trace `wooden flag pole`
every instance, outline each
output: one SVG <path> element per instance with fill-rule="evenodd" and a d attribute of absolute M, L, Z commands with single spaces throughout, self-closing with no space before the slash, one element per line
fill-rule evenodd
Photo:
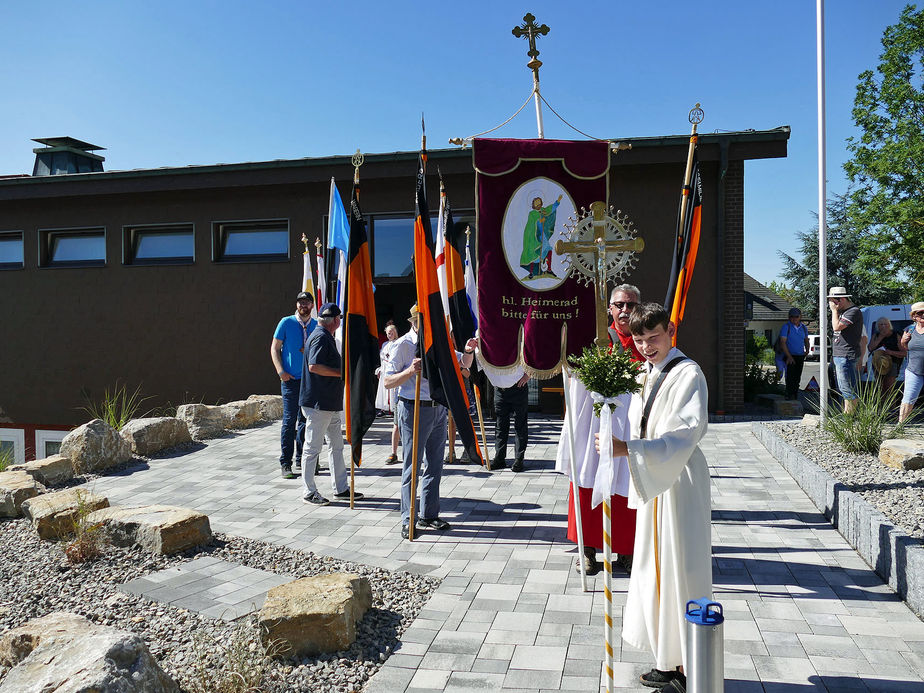
<path fill-rule="evenodd" d="M 355 509 L 355 475 L 356 457 L 355 452 L 351 445 L 350 466 L 350 498 L 349 505 L 350 509 Z M 358 204 L 360 195 L 359 184 L 359 169 L 363 162 L 363 156 L 359 148 L 351 159 L 354 166 L 354 182 L 356 201 Z M 348 338 L 348 327 L 346 324 L 343 331 L 345 350 Z M 349 286 L 349 264 L 347 267 L 347 289 Z M 348 312 L 350 308 L 346 300 L 344 304 Z M 349 363 L 345 363 L 346 368 L 349 369 Z"/>
<path fill-rule="evenodd" d="M 409 540 L 414 541 L 416 497 L 416 491 L 419 427 L 420 394 L 421 382 L 421 372 L 416 373 L 413 427 L 413 441 L 412 445 L 410 506 L 409 527 Z"/>
<path fill-rule="evenodd" d="M 477 413 L 479 418 L 479 423 L 483 447 L 482 466 L 489 470 L 491 466 L 487 463 L 488 453 L 483 415 L 482 410 L 480 389 L 474 382 L 472 383 L 475 395 Z"/>
<path fill-rule="evenodd" d="M 455 423 L 451 413 L 448 413 L 448 430 L 449 452 L 448 459 L 450 464 L 455 462 L 454 447 L 456 431 Z"/>

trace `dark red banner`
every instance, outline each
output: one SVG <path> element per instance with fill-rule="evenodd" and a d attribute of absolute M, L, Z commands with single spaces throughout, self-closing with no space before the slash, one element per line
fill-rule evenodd
<path fill-rule="evenodd" d="M 581 208 L 608 199 L 609 142 L 601 141 L 517 140 L 475 139 L 472 146 L 476 175 L 479 328 L 482 360 L 490 369 L 501 370 L 523 365 L 533 376 L 550 377 L 558 371 L 566 354 L 578 353 L 595 338 L 594 289 L 567 276 L 568 258 L 555 254 L 555 243 L 568 237 L 567 223 L 572 223 Z"/>

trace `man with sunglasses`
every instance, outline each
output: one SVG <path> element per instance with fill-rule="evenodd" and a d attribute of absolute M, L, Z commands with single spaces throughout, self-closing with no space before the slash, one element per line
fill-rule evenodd
<path fill-rule="evenodd" d="M 629 318 L 632 311 L 640 302 L 641 298 L 640 291 L 636 286 L 629 284 L 621 284 L 612 290 L 608 309 L 613 322 L 608 328 L 611 345 L 619 344 L 623 350 L 631 351 L 633 361 L 644 362 L 644 358 L 638 350 L 629 331 Z"/>

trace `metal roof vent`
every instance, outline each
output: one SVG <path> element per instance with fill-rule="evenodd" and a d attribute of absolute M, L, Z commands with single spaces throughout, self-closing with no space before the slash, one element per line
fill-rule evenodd
<path fill-rule="evenodd" d="M 36 157 L 32 176 L 42 176 L 97 172 L 102 172 L 104 157 L 90 152 L 104 150 L 104 148 L 69 137 L 53 137 L 51 138 L 37 138 L 32 140 L 47 146 L 33 149 Z"/>

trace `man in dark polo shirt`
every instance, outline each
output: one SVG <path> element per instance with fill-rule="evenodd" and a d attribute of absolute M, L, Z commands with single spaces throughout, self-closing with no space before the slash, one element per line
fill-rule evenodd
<path fill-rule="evenodd" d="M 831 312 L 831 325 L 834 335 L 832 354 L 839 389 L 844 399 L 844 412 L 849 413 L 856 409 L 857 397 L 858 370 L 865 347 L 861 344 L 863 328 L 862 314 L 859 308 L 850 300 L 851 296 L 844 287 L 835 286 L 830 289 L 828 299 Z"/>
<path fill-rule="evenodd" d="M 333 497 L 338 498 L 350 498 L 343 453 L 344 443 L 341 431 L 341 414 L 343 407 L 342 361 L 333 335 L 341 324 L 341 311 L 335 303 L 325 303 L 319 313 L 318 326 L 309 337 L 305 345 L 299 404 L 306 419 L 306 432 L 303 453 L 302 475 L 303 483 L 303 502 L 316 505 L 328 505 L 330 501 L 321 495 L 315 483 L 315 466 L 313 461 L 320 452 L 326 433 L 329 443 L 329 463 Z M 354 499 L 362 498 L 363 494 L 354 491 Z"/>

